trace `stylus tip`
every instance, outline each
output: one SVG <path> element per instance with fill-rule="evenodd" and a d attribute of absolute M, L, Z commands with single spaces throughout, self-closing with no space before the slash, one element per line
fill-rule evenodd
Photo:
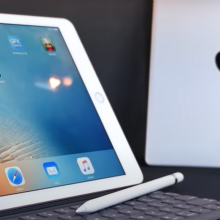
<path fill-rule="evenodd" d="M 76 213 L 80 214 L 87 213 L 87 210 L 85 206 L 83 205 L 79 207 L 76 211 Z"/>

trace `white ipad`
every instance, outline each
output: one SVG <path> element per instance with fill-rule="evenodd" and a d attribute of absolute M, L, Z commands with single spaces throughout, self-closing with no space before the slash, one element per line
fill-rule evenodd
<path fill-rule="evenodd" d="M 0 211 L 35 204 L 98 192 L 131 185 L 142 182 L 143 176 L 115 116 L 108 100 L 89 60 L 77 34 L 73 26 L 68 20 L 53 18 L 10 15 L 0 14 L 0 21 L 0 161 Z"/>
<path fill-rule="evenodd" d="M 209 1 L 203 0 L 154 0 L 153 12 L 152 35 L 151 60 L 149 88 L 149 98 L 147 124 L 146 155 L 145 157 L 148 164 L 155 165 L 170 165 L 187 166 L 210 167 L 220 167 L 219 153 L 220 147 L 220 57 L 220 1 L 216 0 Z"/>

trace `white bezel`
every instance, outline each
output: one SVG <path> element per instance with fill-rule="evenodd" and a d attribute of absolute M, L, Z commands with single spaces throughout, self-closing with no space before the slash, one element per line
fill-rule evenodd
<path fill-rule="evenodd" d="M 51 27 L 55 27 L 59 28 L 71 54 L 88 91 L 94 105 L 110 139 L 126 174 L 127 175 L 104 179 L 58 187 L 11 195 L 0 197 L 0 211 L 8 209 L 21 207 L 29 205 L 41 203 L 56 200 L 88 194 L 108 190 L 132 185 L 140 183 L 143 181 L 143 176 L 141 171 L 132 152 L 120 126 L 112 109 L 104 91 L 92 66 L 74 27 L 71 22 L 65 19 L 59 18 L 38 17 L 30 16 L 14 15 L 0 14 L 0 23 L 13 24 L 27 25 Z M 104 102 L 98 102 L 94 94 L 99 93 L 104 97 Z"/>

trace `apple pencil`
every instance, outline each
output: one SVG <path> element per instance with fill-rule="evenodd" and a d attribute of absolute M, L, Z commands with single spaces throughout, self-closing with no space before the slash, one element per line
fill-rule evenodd
<path fill-rule="evenodd" d="M 103 209 L 135 198 L 149 193 L 153 192 L 180 182 L 183 181 L 184 177 L 183 174 L 178 172 L 161 178 L 138 185 L 119 191 L 110 194 L 94 199 L 90 200 L 86 202 L 76 210 L 76 213 L 81 214 L 87 214 L 95 212 Z"/>

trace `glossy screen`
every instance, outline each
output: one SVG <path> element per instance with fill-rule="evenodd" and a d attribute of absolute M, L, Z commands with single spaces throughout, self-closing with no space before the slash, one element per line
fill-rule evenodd
<path fill-rule="evenodd" d="M 116 154 L 82 80 L 60 32 L 58 28 L 0 24 L 0 122 L 0 196 L 81 182 L 117 176 L 125 174 Z"/>

